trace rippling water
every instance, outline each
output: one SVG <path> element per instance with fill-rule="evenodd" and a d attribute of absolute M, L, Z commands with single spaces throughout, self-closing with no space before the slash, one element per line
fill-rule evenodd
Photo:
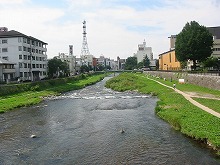
<path fill-rule="evenodd" d="M 47 100 L 40 104 L 35 106 L 5 113 L 0 115 L 0 164 L 31 164 L 35 165 L 44 164 L 87 164 L 102 165 L 111 164 L 147 164 L 158 165 L 162 164 L 169 165 L 208 164 L 213 165 L 220 164 L 220 161 L 213 156 L 208 149 L 204 148 L 170 127 L 167 123 L 157 117 L 154 112 L 157 99 L 150 96 L 142 95 L 135 92 L 124 92 L 122 93 L 113 91 L 104 87 L 104 83 L 109 78 L 105 78 L 103 81 L 80 90 L 67 93 L 61 96 L 47 98 Z M 31 134 L 36 134 L 37 138 L 30 138 Z M 122 128 L 126 133 L 121 133 Z"/>

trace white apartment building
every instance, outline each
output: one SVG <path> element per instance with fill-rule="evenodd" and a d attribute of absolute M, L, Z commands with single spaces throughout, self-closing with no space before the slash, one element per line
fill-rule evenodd
<path fill-rule="evenodd" d="M 143 62 L 144 58 L 147 56 L 150 61 L 150 66 L 154 67 L 156 66 L 155 61 L 154 59 L 153 61 L 153 56 L 152 49 L 151 47 L 147 47 L 146 44 L 145 39 L 143 43 L 144 44 L 140 44 L 138 45 L 138 49 L 137 53 L 134 53 L 134 57 L 137 57 L 137 63 L 142 62 Z"/>
<path fill-rule="evenodd" d="M 0 28 L 0 58 L 11 62 L 15 63 L 15 77 L 20 77 L 21 80 L 29 80 L 34 81 L 39 80 L 46 77 L 47 75 L 47 49 L 46 47 L 47 43 L 33 37 L 29 36 L 26 35 L 14 30 L 8 31 L 8 29 L 6 28 Z"/>
<path fill-rule="evenodd" d="M 136 54 L 133 55 L 136 57 L 137 57 L 137 62 L 140 63 L 138 62 L 143 62 L 143 60 L 146 56 L 146 54 L 149 60 L 153 60 L 153 56 L 152 49 L 151 47 L 147 47 L 146 44 L 145 39 L 143 43 L 144 44 L 139 44 L 138 46 L 138 50 Z"/>

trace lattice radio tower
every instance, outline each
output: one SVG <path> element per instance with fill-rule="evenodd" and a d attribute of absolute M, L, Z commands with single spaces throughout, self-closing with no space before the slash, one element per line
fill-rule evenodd
<path fill-rule="evenodd" d="M 84 19 L 83 24 L 83 34 L 82 32 L 83 36 L 83 40 L 81 52 L 81 56 L 84 55 L 90 55 L 89 49 L 88 46 L 86 34 L 87 34 L 86 31 L 86 22 Z"/>

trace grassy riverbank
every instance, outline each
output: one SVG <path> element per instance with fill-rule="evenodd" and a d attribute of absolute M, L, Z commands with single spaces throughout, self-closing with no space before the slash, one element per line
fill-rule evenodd
<path fill-rule="evenodd" d="M 42 101 L 44 97 L 52 95 L 59 95 L 64 92 L 80 89 L 84 87 L 95 83 L 103 79 L 106 75 L 104 74 L 95 74 L 93 75 L 85 76 L 81 78 L 77 79 L 72 79 L 70 82 L 70 80 L 65 83 L 61 83 L 55 84 L 55 81 L 54 83 L 50 85 L 39 87 L 39 85 L 32 86 L 31 90 L 27 91 L 17 92 L 14 94 L 8 94 L 5 96 L 1 96 L 0 99 L 0 113 L 4 113 L 6 111 L 21 107 L 34 105 Z"/>
<path fill-rule="evenodd" d="M 211 89 L 200 86 L 184 83 L 186 84 L 180 84 L 176 81 L 167 81 L 169 80 L 164 81 L 164 79 L 159 79 L 155 77 L 150 77 L 150 78 L 160 82 L 169 86 L 172 87 L 174 82 L 176 84 L 176 88 L 182 91 L 191 95 L 194 100 L 202 104 L 219 113 L 220 113 L 220 106 L 219 108 L 220 102 L 220 91 L 218 90 Z M 198 98 L 200 97 L 208 97 L 206 98 Z M 149 76 L 151 75 L 146 75 Z"/>
<path fill-rule="evenodd" d="M 142 93 L 157 95 L 160 100 L 157 104 L 156 111 L 157 115 L 163 119 L 169 122 L 175 129 L 179 130 L 186 135 L 200 141 L 210 145 L 213 148 L 219 152 L 220 148 L 220 119 L 206 112 L 195 106 L 189 102 L 181 95 L 177 93 L 172 89 L 163 86 L 151 80 L 147 79 L 144 74 L 140 74 L 124 73 L 115 78 L 111 79 L 106 83 L 106 87 L 113 88 L 111 89 L 119 91 L 132 90 L 137 90 Z M 219 95 L 218 90 L 212 93 L 218 95 Z M 198 88 L 195 89 L 199 92 L 201 90 Z M 191 91 L 193 89 L 190 87 Z"/>

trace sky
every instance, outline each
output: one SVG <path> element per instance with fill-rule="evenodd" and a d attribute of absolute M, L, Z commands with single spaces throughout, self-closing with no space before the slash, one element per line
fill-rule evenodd
<path fill-rule="evenodd" d="M 220 26 L 220 0 L 0 0 L 0 27 L 6 27 L 10 30 L 15 30 L 27 35 L 34 37 L 48 43 L 47 48 L 47 54 L 49 59 L 61 53 L 69 53 L 69 44 L 74 46 L 73 52 L 76 57 L 80 56 L 82 46 L 83 36 L 82 23 L 85 19 L 87 28 L 87 40 L 90 53 L 96 57 L 103 55 L 107 58 L 116 60 L 117 56 L 125 59 L 137 52 L 138 44 L 142 44 L 145 39 L 148 47 L 152 47 L 154 58 L 158 58 L 158 55 L 169 50 L 169 36 L 180 33 L 187 22 L 196 21 L 201 25 L 208 27 Z"/>

